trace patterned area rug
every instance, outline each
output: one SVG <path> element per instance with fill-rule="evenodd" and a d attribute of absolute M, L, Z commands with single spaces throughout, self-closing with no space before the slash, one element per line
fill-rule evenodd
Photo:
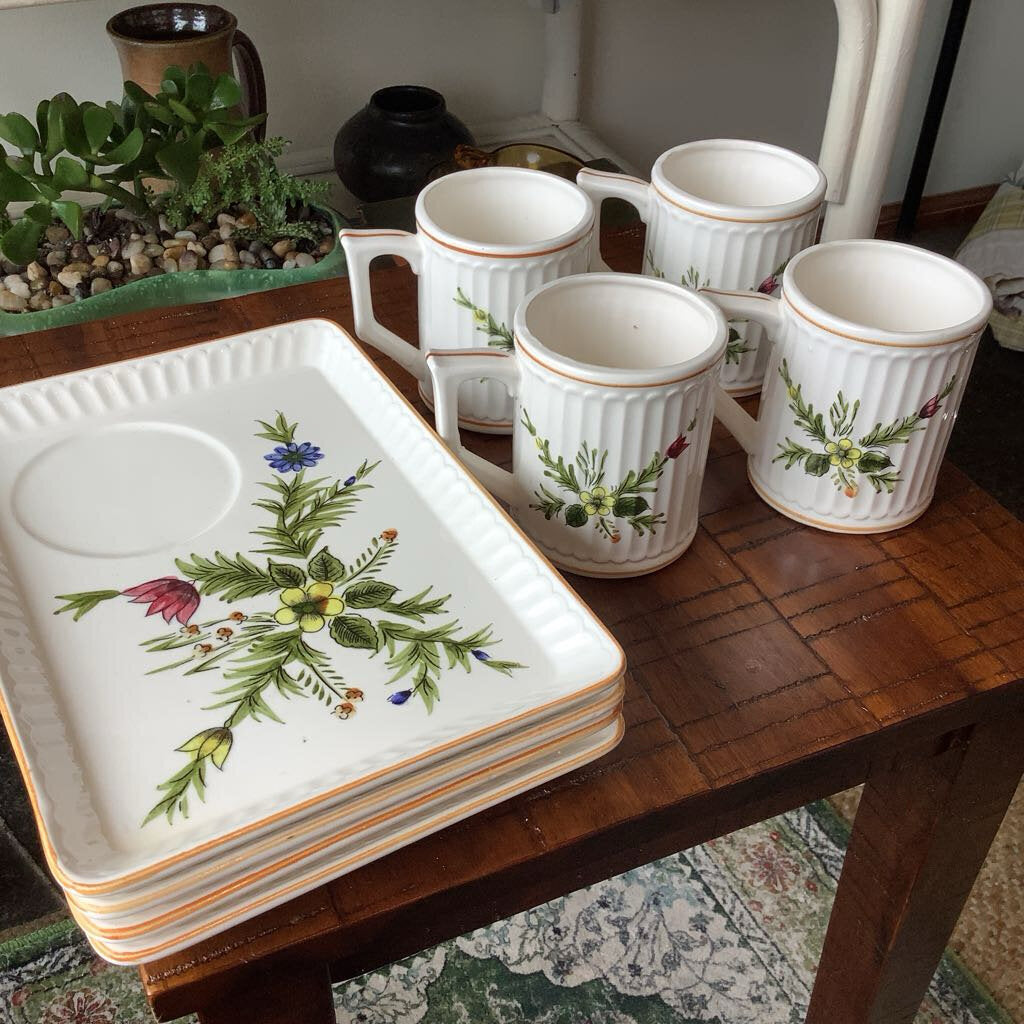
<path fill-rule="evenodd" d="M 382 970 L 335 987 L 337 1019 L 344 1024 L 783 1024 L 802 1022 L 842 860 L 847 827 L 825 802 L 809 806 L 638 869 L 442 945 Z M 97 959 L 69 921 L 0 945 L 0 1023 L 5 1024 L 147 1024 L 152 1021 L 135 970 L 113 967 Z M 945 957 L 916 1024 L 1013 1024 L 956 959 Z"/>

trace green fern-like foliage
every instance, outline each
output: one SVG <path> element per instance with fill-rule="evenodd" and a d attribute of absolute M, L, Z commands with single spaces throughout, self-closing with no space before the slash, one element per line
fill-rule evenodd
<path fill-rule="evenodd" d="M 255 227 L 238 233 L 262 241 L 285 237 L 315 240 L 321 236 L 315 224 L 295 219 L 301 206 L 323 202 L 329 187 L 327 183 L 301 180 L 277 170 L 276 160 L 283 152 L 287 143 L 283 138 L 271 138 L 261 142 L 243 141 L 203 156 L 195 182 L 188 188 L 179 188 L 169 200 L 165 212 L 169 221 L 179 229 L 198 218 L 211 222 L 219 212 L 236 207 L 251 212 L 257 222 Z"/>

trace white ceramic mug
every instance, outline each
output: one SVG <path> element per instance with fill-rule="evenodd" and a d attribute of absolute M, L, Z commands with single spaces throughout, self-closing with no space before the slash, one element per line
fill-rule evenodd
<path fill-rule="evenodd" d="M 490 490 L 509 503 L 513 517 L 555 564 L 580 574 L 595 576 L 634 576 L 656 570 L 679 557 L 691 543 L 697 527 L 698 502 L 714 412 L 714 391 L 726 345 L 727 326 L 716 305 L 691 291 L 637 274 L 586 274 L 549 283 L 526 297 L 514 316 L 515 355 L 510 360 L 486 351 L 431 351 L 426 358 L 435 385 L 437 427 L 445 441 Z M 459 385 L 484 376 L 497 378 L 516 398 L 512 473 L 464 450 L 459 439 L 455 406 Z"/>
<path fill-rule="evenodd" d="M 589 196 L 571 182 L 542 171 L 502 167 L 487 167 L 452 173 L 425 186 L 416 201 L 416 232 L 342 229 L 340 235 L 347 259 L 357 337 L 386 353 L 420 380 L 420 395 L 429 406 L 433 403 L 423 354 L 432 349 L 463 349 L 486 345 L 499 354 L 512 351 L 511 326 L 514 309 L 526 294 L 547 281 L 588 270 L 593 253 L 596 213 Z M 403 256 L 418 276 L 419 339 L 419 351 L 375 320 L 370 289 L 369 264 L 377 255 Z M 510 433 L 512 428 L 512 401 L 503 386 L 493 381 L 468 381 L 460 394 L 460 423 L 471 429 L 492 433 Z"/>
<path fill-rule="evenodd" d="M 759 142 L 736 140 L 706 140 L 680 145 L 662 154 L 654 164 L 650 184 L 626 175 L 583 169 L 577 175 L 577 183 L 597 201 L 614 196 L 634 205 L 647 226 L 643 272 L 695 288 L 753 289 L 772 294 L 787 260 L 813 242 L 826 187 L 825 176 L 814 163 L 788 150 Z M 739 321 L 730 325 L 729 345 L 722 373 L 723 386 L 733 395 L 750 395 L 760 390 L 770 345 L 760 326 Z"/>
<path fill-rule="evenodd" d="M 775 337 L 756 422 L 733 400 L 720 391 L 715 412 L 748 453 L 748 476 L 762 498 L 791 519 L 826 530 L 850 533 L 882 532 L 905 525 L 924 513 L 934 494 L 937 476 L 992 300 L 984 282 L 954 261 L 912 246 L 878 240 L 842 240 L 814 246 L 794 257 L 784 272 L 781 299 L 759 294 L 704 291 L 730 316 L 746 316 L 764 325 Z"/>

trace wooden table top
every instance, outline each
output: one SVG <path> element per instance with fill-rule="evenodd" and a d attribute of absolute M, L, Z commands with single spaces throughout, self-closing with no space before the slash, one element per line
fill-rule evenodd
<path fill-rule="evenodd" d="M 692 547 L 677 563 L 653 575 L 628 581 L 569 580 L 623 644 L 629 665 L 625 709 L 628 728 L 621 745 L 597 762 L 452 827 L 194 947 L 143 967 L 143 981 L 161 1020 L 185 1013 L 200 988 L 257 957 L 311 953 L 333 961 L 336 978 L 350 976 L 532 905 L 859 782 L 907 749 L 940 742 L 939 737 L 1024 704 L 1024 525 L 948 463 L 943 467 L 934 504 L 918 522 L 897 532 L 872 536 L 834 536 L 793 523 L 759 501 L 746 479 L 744 454 L 716 425 L 703 489 L 701 525 Z M 0 384 L 10 384 L 306 317 L 326 317 L 353 331 L 347 282 L 338 280 L 8 339 L 0 345 Z M 415 336 L 416 281 L 405 268 L 389 268 L 374 275 L 378 317 L 405 337 Z M 605 256 L 616 269 L 639 270 L 641 235 L 627 230 L 607 238 Z M 509 440 L 475 437 L 469 445 L 488 457 L 508 460 Z M 391 362 L 377 360 L 412 397 L 415 383 Z"/>

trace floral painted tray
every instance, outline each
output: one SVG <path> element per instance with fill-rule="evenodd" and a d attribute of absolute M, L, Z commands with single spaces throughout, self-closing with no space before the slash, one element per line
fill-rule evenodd
<path fill-rule="evenodd" d="M 55 873 L 68 886 L 114 886 L 136 873 L 179 870 L 195 850 L 209 851 L 344 794 L 370 777 L 412 773 L 420 761 L 549 716 L 616 681 L 625 668 L 615 641 L 343 331 L 326 321 L 307 321 L 0 391 L 0 700 Z"/>

